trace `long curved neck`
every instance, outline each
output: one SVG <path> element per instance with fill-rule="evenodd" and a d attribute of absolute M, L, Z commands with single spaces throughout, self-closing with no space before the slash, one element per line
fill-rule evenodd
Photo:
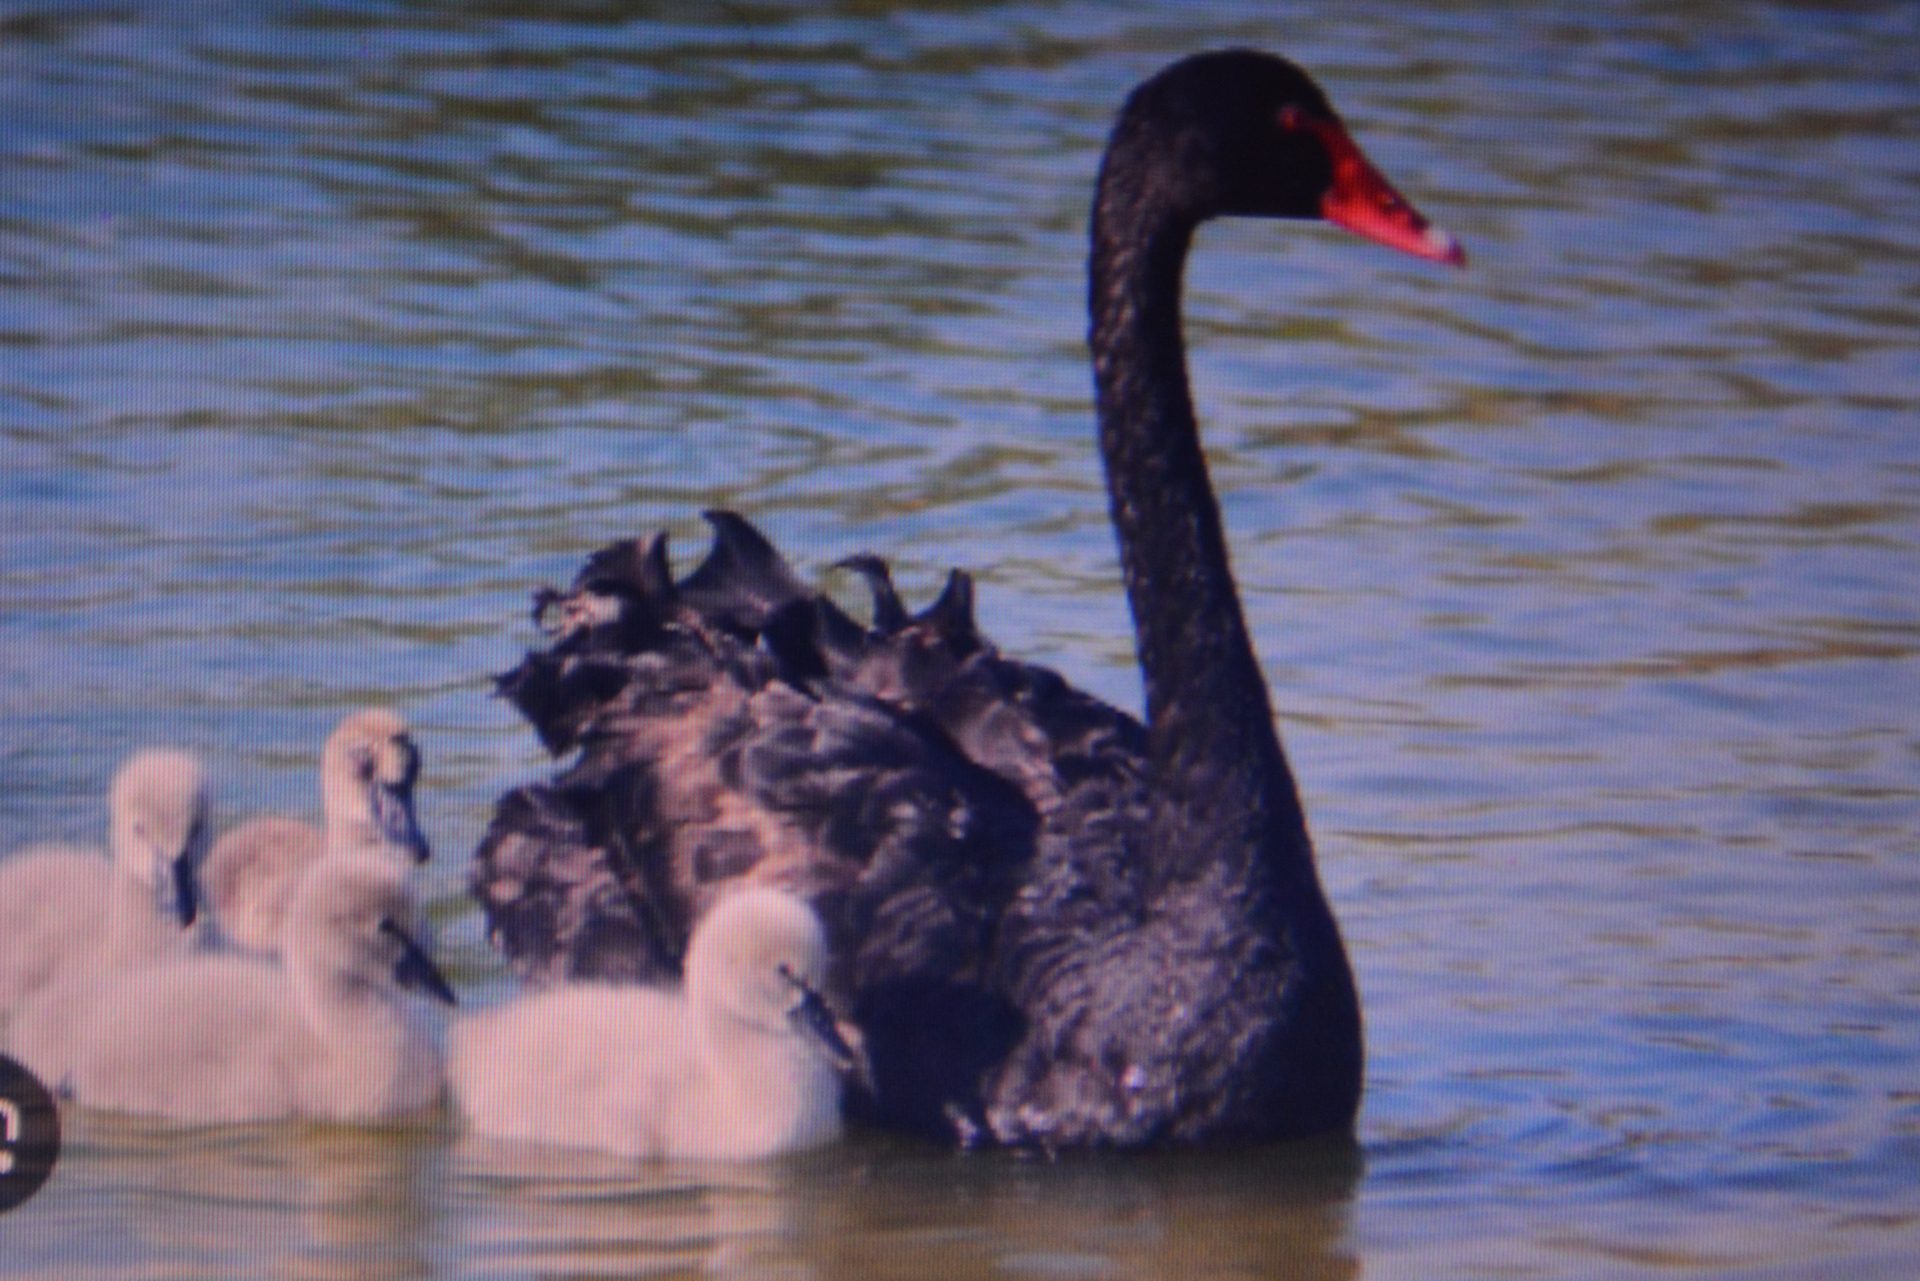
<path fill-rule="evenodd" d="M 307 1051 L 297 1068 L 312 1093 L 309 1105 L 325 1115 L 349 1117 L 390 1112 L 418 1105 L 420 1099 L 407 1097 L 410 1090 L 417 1093 L 432 1074 L 425 1066 L 436 1058 L 432 1044 L 410 1021 L 399 991 L 361 977 L 343 973 L 297 950 L 284 961 L 295 1007 L 307 1034 Z"/>
<path fill-rule="evenodd" d="M 715 1110 L 706 1120 L 706 1141 L 722 1154 L 756 1155 L 772 1151 L 815 1146 L 840 1132 L 839 1083 L 830 1066 L 795 1036 L 748 1025 L 709 999 L 690 1000 L 697 1048 L 707 1069 L 706 1081 Z"/>
<path fill-rule="evenodd" d="M 124 968 L 153 961 L 165 955 L 173 947 L 185 945 L 186 933 L 157 890 L 128 871 L 116 866 L 109 878 L 102 958 L 109 968 Z"/>
<path fill-rule="evenodd" d="M 1199 872 L 1240 850 L 1288 881 L 1314 874 L 1304 816 L 1274 725 L 1267 689 L 1245 625 L 1191 403 L 1180 322 L 1183 265 L 1196 227 L 1190 217 L 1155 210 L 1152 201 L 1103 175 L 1095 204 L 1090 304 L 1100 443 L 1143 675 L 1155 792 L 1154 843 L 1168 873 Z"/>

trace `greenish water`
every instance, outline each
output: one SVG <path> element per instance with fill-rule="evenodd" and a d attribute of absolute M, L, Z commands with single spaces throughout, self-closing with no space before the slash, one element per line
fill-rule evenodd
<path fill-rule="evenodd" d="M 1139 698 L 1090 432 L 1082 332 L 1084 210 L 1106 120 L 1129 84 L 1179 53 L 1234 42 L 1287 52 L 1315 71 L 1383 170 L 1469 246 L 1472 268 L 1448 273 L 1315 229 L 1223 225 L 1203 233 L 1188 285 L 1195 384 L 1245 595 L 1369 1012 L 1370 1085 L 1355 1152 L 1037 1162 L 947 1155 L 869 1135 L 801 1160 L 746 1167 L 632 1166 L 472 1143 L 443 1117 L 392 1130 L 177 1130 L 76 1113 L 53 1184 L 0 1222 L 0 1277 L 752 1276 L 1907 1277 L 1920 1248 L 1920 448 L 1920 87 L 1913 6 L 1696 3 L 1552 7 L 1341 4 L 740 4 L 705 22 L 676 5 L 6 5 L 0 28 L 0 847 L 102 832 L 106 779 L 130 748 L 168 740 L 206 753 L 224 814 L 313 810 L 316 745 L 345 709 L 390 701 L 420 727 L 436 910 L 455 974 L 476 1003 L 506 992 L 460 886 L 493 795 L 543 765 L 533 739 L 486 691 L 531 638 L 526 595 L 604 540 L 666 524 L 691 556 L 705 505 L 746 511 L 812 572 L 860 549 L 888 551 L 919 598 L 955 563 L 980 575 L 982 620 L 998 641 L 1130 706 Z"/>

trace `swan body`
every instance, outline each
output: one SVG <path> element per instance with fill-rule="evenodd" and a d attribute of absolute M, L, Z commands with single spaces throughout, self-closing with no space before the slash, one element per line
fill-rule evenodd
<path fill-rule="evenodd" d="M 499 683 L 553 753 L 572 757 L 553 779 L 506 793 L 477 852 L 472 878 L 495 942 L 528 978 L 665 978 L 677 972 L 689 933 L 737 881 L 777 885 L 808 899 L 826 923 L 872 1063 L 873 1092 L 854 1101 L 873 1120 L 970 1143 L 1066 1148 L 1266 1140 L 1349 1130 L 1359 1103 L 1364 1062 L 1359 1001 L 1242 613 L 1190 400 L 1179 317 L 1182 268 L 1197 225 L 1220 214 L 1329 220 L 1423 258 L 1459 263 L 1459 246 L 1416 214 L 1368 164 L 1306 73 L 1269 55 L 1233 50 L 1183 60 L 1136 88 L 1115 122 L 1093 203 L 1089 301 L 1099 437 L 1147 699 L 1144 722 L 1096 701 L 1048 671 L 1002 655 L 975 626 L 969 580 L 957 572 L 932 606 L 910 613 L 875 556 L 843 562 L 867 580 L 875 604 L 864 627 L 800 579 L 760 533 L 735 514 L 709 513 L 715 545 L 702 565 L 676 579 L 661 535 L 595 553 L 567 592 L 540 592 L 535 615 L 552 636 Z"/>
<path fill-rule="evenodd" d="M 225 940 L 239 950 L 270 955 L 278 948 L 283 920 L 300 877 L 309 866 L 325 856 L 375 856 L 406 867 L 426 862 L 431 852 L 415 817 L 413 793 L 419 770 L 419 755 L 404 720 L 390 710 L 375 708 L 354 712 L 342 721 L 323 746 L 321 768 L 324 827 L 281 816 L 261 816 L 238 825 L 216 840 L 201 871 L 201 880 Z"/>
<path fill-rule="evenodd" d="M 200 763 L 186 752 L 155 748 L 135 752 L 117 771 L 109 793 L 109 853 L 63 846 L 31 846 L 0 860 L 0 1017 L 12 1016 L 8 1042 L 18 1042 L 21 1012 L 51 985 L 103 971 L 146 963 L 190 945 L 197 906 L 194 871 L 206 855 L 207 783 Z"/>
<path fill-rule="evenodd" d="M 827 1143 L 841 1132 L 841 1074 L 856 1060 L 816 993 L 827 972 L 827 947 L 821 924 L 805 903 L 777 890 L 749 886 L 724 898 L 697 926 L 688 953 L 684 991 L 595 983 L 566 984 L 460 1020 L 453 1029 L 450 1080 L 459 1107 L 479 1133 L 641 1157 L 756 1158 Z"/>
<path fill-rule="evenodd" d="M 452 1005 L 453 992 L 411 935 L 418 912 L 402 872 L 378 860 L 328 858 L 303 875 L 285 921 L 280 963 L 228 953 L 191 957 L 137 971 L 93 988 L 91 1003 L 76 1013 L 78 1043 L 63 1082 L 72 1099 L 85 1106 L 202 1123 L 262 1122 L 298 1118 L 334 1121 L 369 1121 L 402 1115 L 432 1105 L 443 1092 L 443 1062 L 436 1040 L 402 989 L 414 989 Z"/>

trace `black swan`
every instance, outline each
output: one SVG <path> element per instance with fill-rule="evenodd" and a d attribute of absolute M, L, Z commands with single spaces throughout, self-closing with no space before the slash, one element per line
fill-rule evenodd
<path fill-rule="evenodd" d="M 471 878 L 494 940 L 527 979 L 676 977 L 692 924 L 733 880 L 769 882 L 806 896 L 826 920 L 870 1061 L 872 1094 L 852 1103 L 867 1119 L 971 1143 L 1055 1148 L 1282 1139 L 1351 1129 L 1363 1077 L 1361 1017 L 1349 963 L 1315 869 L 1310 838 L 1242 615 L 1190 402 L 1180 324 L 1182 266 L 1198 223 L 1221 214 L 1327 220 L 1428 260 L 1462 262 L 1456 242 L 1424 221 L 1365 160 L 1310 77 L 1282 59 L 1226 50 L 1185 59 L 1141 84 L 1124 104 L 1105 154 L 1092 211 L 1090 311 L 1099 436 L 1146 691 L 1146 724 L 1074 690 L 1053 672 L 1003 656 L 975 629 L 969 579 L 955 571 L 937 602 L 910 614 L 878 557 L 843 561 L 872 591 L 872 624 L 863 627 L 800 579 L 740 516 L 709 512 L 715 546 L 701 566 L 676 582 L 662 534 L 595 553 L 568 592 L 539 592 L 534 615 L 553 637 L 499 682 L 554 755 L 576 754 L 554 778 L 501 797 Z"/>

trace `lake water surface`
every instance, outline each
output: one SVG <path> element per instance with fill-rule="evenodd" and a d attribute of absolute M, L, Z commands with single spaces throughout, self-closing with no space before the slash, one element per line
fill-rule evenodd
<path fill-rule="evenodd" d="M 1195 388 L 1252 623 L 1364 994 L 1371 1070 L 1356 1148 L 1044 1162 L 951 1154 L 868 1134 L 804 1159 L 740 1167 L 628 1164 L 474 1143 L 443 1117 L 389 1129 L 182 1130 L 75 1112 L 53 1183 L 0 1222 L 0 1277 L 770 1277 L 1909 1277 L 1920 1251 L 1920 205 L 1920 8 L 1904 3 L 1336 4 L 479 4 L 5 4 L 0 15 L 0 847 L 103 832 L 106 780 L 133 746 L 177 741 L 207 755 L 225 822 L 264 808 L 313 813 L 317 744 L 346 709 L 391 702 L 418 726 L 442 946 L 471 1004 L 508 992 L 461 886 L 494 795 L 544 766 L 535 741 L 488 689 L 531 639 L 527 595 L 604 541 L 666 524 L 697 555 L 703 506 L 749 513 L 811 574 L 867 548 L 892 554 L 914 599 L 965 565 L 995 640 L 1131 707 L 1140 697 L 1092 440 L 1082 315 L 1085 208 L 1106 122 L 1130 84 L 1177 55 L 1230 42 L 1284 51 L 1315 71 L 1381 168 L 1470 248 L 1471 269 L 1450 273 L 1317 228 L 1221 224 L 1202 234 L 1188 284 Z"/>

